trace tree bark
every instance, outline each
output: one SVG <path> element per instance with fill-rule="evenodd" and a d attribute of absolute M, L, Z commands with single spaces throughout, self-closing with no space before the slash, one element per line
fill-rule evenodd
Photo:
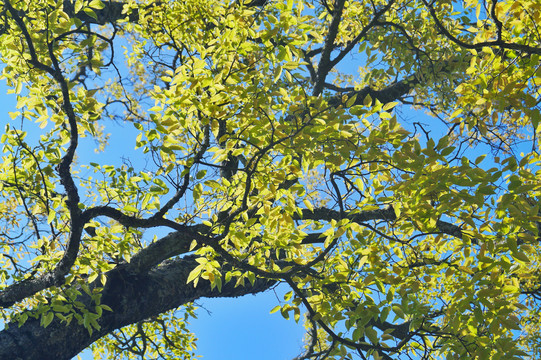
<path fill-rule="evenodd" d="M 197 264 L 193 255 L 166 261 L 146 273 L 134 273 L 130 264 L 121 265 L 107 274 L 107 282 L 102 292 L 102 304 L 108 305 L 113 311 L 104 311 L 102 316 L 98 321 L 102 329 L 93 331 L 92 335 L 74 319 L 68 326 L 56 317 L 47 328 L 41 327 L 39 319 L 30 318 L 20 327 L 15 323 L 0 332 L 0 359 L 25 360 L 68 360 L 75 356 L 96 340 L 119 328 L 178 307 L 203 297 L 236 297 L 261 292 L 271 287 L 276 282 L 257 278 L 255 283 L 246 287 L 235 287 L 235 281 L 224 284 L 220 293 L 216 288 L 212 290 L 208 281 L 200 280 L 195 288 L 192 283 L 186 283 L 189 273 Z M 90 305 L 90 297 L 84 292 L 79 301 Z"/>

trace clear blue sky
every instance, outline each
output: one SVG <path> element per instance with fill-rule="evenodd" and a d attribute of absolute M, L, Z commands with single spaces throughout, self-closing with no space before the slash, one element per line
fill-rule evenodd
<path fill-rule="evenodd" d="M 267 292 L 262 294 L 246 296 L 234 299 L 206 299 L 201 302 L 207 310 L 211 311 L 210 315 L 204 311 L 199 311 L 199 318 L 193 322 L 190 328 L 195 332 L 199 339 L 198 344 L 199 352 L 206 360 L 242 360 L 246 359 L 271 360 L 285 360 L 294 358 L 302 352 L 302 342 L 304 331 L 301 323 L 297 324 L 292 320 L 285 320 L 278 312 L 270 315 L 269 311 L 279 302 L 274 292 Z M 282 292 L 277 295 L 282 299 Z"/>

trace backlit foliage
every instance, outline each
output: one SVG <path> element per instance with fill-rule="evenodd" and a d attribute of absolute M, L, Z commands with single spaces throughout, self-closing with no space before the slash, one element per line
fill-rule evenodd
<path fill-rule="evenodd" d="M 306 350 L 298 359 L 532 359 L 540 357 L 541 255 L 540 237 L 541 161 L 539 147 L 541 87 L 541 2 L 537 0 L 448 1 L 444 0 L 276 0 L 247 2 L 215 0 L 37 1 L 3 0 L 0 15 L 0 49 L 3 79 L 17 99 L 16 110 L 4 115 L 0 174 L 0 303 L 5 321 L 24 329 L 33 318 L 46 328 L 55 324 L 80 323 L 92 344 L 96 358 L 190 358 L 197 353 L 187 322 L 194 312 L 190 301 L 206 296 L 235 296 L 264 290 L 279 282 L 291 288 L 283 302 L 271 310 L 307 325 Z M 107 283 L 122 283 L 117 292 L 138 290 L 138 282 L 182 264 L 192 264 L 182 279 L 170 286 L 186 295 L 186 301 L 162 306 L 158 312 L 112 324 L 106 314 L 123 311 Z M 156 294 L 156 304 L 169 297 L 166 289 Z"/>

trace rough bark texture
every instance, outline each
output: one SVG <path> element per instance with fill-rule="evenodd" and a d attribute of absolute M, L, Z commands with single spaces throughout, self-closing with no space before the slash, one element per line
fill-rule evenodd
<path fill-rule="evenodd" d="M 188 256 L 181 259 L 167 261 L 146 273 L 133 273 L 129 264 L 122 265 L 109 272 L 107 283 L 103 291 L 102 302 L 112 308 L 113 312 L 104 311 L 99 321 L 101 328 L 90 336 L 87 330 L 75 320 L 68 325 L 55 318 L 47 328 L 41 327 L 39 319 L 30 319 L 21 327 L 14 323 L 0 333 L 0 359 L 27 360 L 68 360 L 75 356 L 96 340 L 116 329 L 178 307 L 202 297 L 236 297 L 261 292 L 273 285 L 273 281 L 257 279 L 252 287 L 234 287 L 234 281 L 224 285 L 221 292 L 211 290 L 209 282 L 202 279 L 194 289 L 193 283 L 187 284 L 186 281 L 189 273 L 197 264 L 194 256 Z M 85 303 L 91 302 L 86 294 L 79 300 Z"/>

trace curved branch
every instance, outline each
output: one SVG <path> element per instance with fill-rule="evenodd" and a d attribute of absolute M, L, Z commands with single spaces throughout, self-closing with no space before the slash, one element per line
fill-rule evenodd
<path fill-rule="evenodd" d="M 363 344 L 354 342 L 350 340 L 344 338 L 334 332 L 326 323 L 319 319 L 315 321 L 333 340 L 356 349 L 365 350 L 363 351 L 375 349 L 381 350 L 381 346 L 375 346 L 364 343 Z M 297 296 L 301 299 L 302 303 L 306 308 L 308 312 L 310 319 L 313 319 L 317 314 L 314 309 L 293 280 L 290 278 L 285 278 L 287 283 L 293 290 Z"/>
<path fill-rule="evenodd" d="M 59 63 L 54 53 L 53 42 L 48 43 L 48 54 L 52 62 L 52 68 L 39 61 L 32 39 L 23 20 L 12 6 L 8 0 L 4 2 L 22 33 L 27 44 L 31 59 L 29 63 L 51 75 L 61 88 L 63 100 L 62 107 L 68 119 L 70 135 L 70 142 L 67 150 L 60 162 L 57 169 L 61 182 L 67 194 L 66 205 L 70 213 L 70 234 L 64 254 L 53 270 L 35 279 L 30 279 L 23 282 L 14 284 L 8 287 L 0 293 L 0 306 L 8 306 L 51 286 L 60 284 L 73 265 L 78 253 L 83 227 L 85 223 L 81 218 L 81 212 L 78 206 L 80 201 L 77 188 L 71 174 L 71 167 L 78 144 L 78 131 L 76 115 L 70 100 L 70 93 L 68 84 L 62 73 Z"/>
<path fill-rule="evenodd" d="M 497 40 L 491 41 L 486 41 L 473 44 L 465 42 L 451 34 L 439 19 L 434 8 L 425 0 L 422 0 L 439 30 L 443 35 L 454 43 L 464 48 L 469 49 L 481 50 L 484 47 L 498 47 L 502 49 L 515 50 L 528 54 L 541 54 L 541 47 L 532 47 L 527 45 L 523 45 L 515 43 L 506 42 L 502 40 L 502 25 L 499 19 L 495 16 L 494 7 L 491 14 L 494 16 L 493 20 L 495 21 L 497 28 Z"/>
<path fill-rule="evenodd" d="M 194 226 L 186 227 L 185 231 L 175 231 L 152 243 L 133 256 L 130 262 L 131 266 L 138 271 L 145 271 L 162 262 L 175 256 L 187 253 L 190 251 L 195 251 L 200 245 L 192 249 L 190 247 L 193 240 L 199 240 L 198 244 L 202 243 L 201 238 L 204 236 L 199 234 L 207 232 L 210 229 L 204 225 L 196 225 Z"/>

